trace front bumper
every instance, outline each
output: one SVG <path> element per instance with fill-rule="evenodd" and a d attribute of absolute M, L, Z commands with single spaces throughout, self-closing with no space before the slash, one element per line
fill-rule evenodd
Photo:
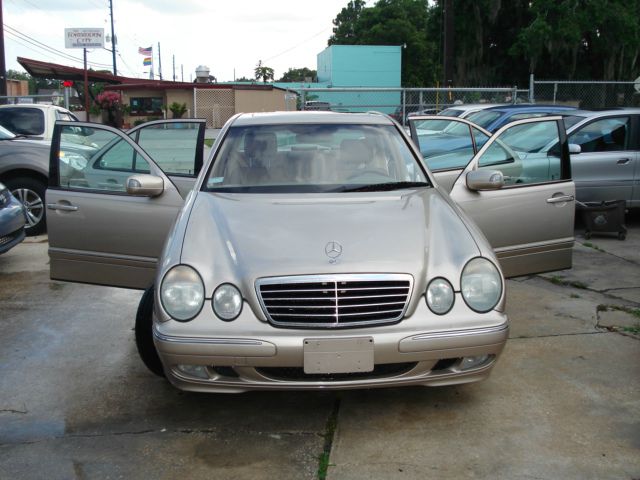
<path fill-rule="evenodd" d="M 170 322 L 154 322 L 153 334 L 155 344 L 170 382 L 180 389 L 193 391 L 238 393 L 250 390 L 275 390 L 346 389 L 417 385 L 438 386 L 473 382 L 486 379 L 508 339 L 508 320 L 505 314 L 494 311 L 484 315 L 488 325 L 462 329 L 423 331 L 414 329 L 416 318 L 408 318 L 396 325 L 336 331 L 279 329 L 267 325 L 242 335 L 194 336 L 172 335 Z M 303 369 L 305 361 L 304 340 L 369 338 L 373 340 L 373 371 L 336 374 L 305 374 Z M 471 357 L 481 360 L 467 369 L 466 363 Z"/>

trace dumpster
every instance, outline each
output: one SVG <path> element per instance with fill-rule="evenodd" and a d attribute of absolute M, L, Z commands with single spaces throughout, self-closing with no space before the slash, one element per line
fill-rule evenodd
<path fill-rule="evenodd" d="M 576 202 L 577 210 L 580 212 L 585 228 L 584 238 L 590 239 L 593 233 L 610 233 L 617 234 L 619 240 L 625 240 L 626 236 L 627 230 L 624 224 L 626 204 L 626 200 L 610 200 L 612 201 L 592 202 Z"/>

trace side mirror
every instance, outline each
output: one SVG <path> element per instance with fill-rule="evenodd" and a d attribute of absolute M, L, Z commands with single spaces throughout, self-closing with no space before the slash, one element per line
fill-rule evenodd
<path fill-rule="evenodd" d="M 133 196 L 152 197 L 160 195 L 164 190 L 164 182 L 162 178 L 157 176 L 146 174 L 136 174 L 138 175 L 133 175 L 127 178 L 126 185 L 126 190 L 128 194 Z"/>
<path fill-rule="evenodd" d="M 578 144 L 573 144 L 571 143 L 568 145 L 569 149 L 569 153 L 572 154 L 580 154 L 581 152 L 581 146 Z"/>
<path fill-rule="evenodd" d="M 504 179 L 503 175 L 500 171 L 480 169 L 482 170 L 475 170 L 467 173 L 466 178 L 467 187 L 471 190 L 475 191 L 482 190 L 494 190 L 502 188 L 504 185 Z"/>

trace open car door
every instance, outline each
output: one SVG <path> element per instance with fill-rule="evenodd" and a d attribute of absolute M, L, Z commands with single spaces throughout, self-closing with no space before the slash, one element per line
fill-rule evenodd
<path fill-rule="evenodd" d="M 571 177 L 570 159 L 564 124 L 560 116 L 521 120 L 504 126 L 489 139 L 458 176 L 449 194 L 475 222 L 483 232 L 496 252 L 505 275 L 509 277 L 570 268 L 572 264 L 573 233 L 575 206 L 575 187 Z"/>
<path fill-rule="evenodd" d="M 454 183 L 469 162 L 491 136 L 489 132 L 467 120 L 455 117 L 439 116 L 418 116 L 409 118 L 409 123 L 412 139 L 421 152 L 425 162 L 434 176 L 438 184 L 447 191 L 451 191 Z"/>
<path fill-rule="evenodd" d="M 79 122 L 58 122 L 54 130 L 50 160 L 49 187 L 46 194 L 47 218 L 49 237 L 50 272 L 52 279 L 143 289 L 152 284 L 158 258 L 169 230 L 194 183 L 203 163 L 204 120 L 187 119 L 148 122 L 126 133 L 104 125 Z"/>

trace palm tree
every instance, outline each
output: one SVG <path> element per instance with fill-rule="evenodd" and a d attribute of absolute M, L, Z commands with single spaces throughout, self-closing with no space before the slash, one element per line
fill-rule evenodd
<path fill-rule="evenodd" d="M 272 68 L 262 65 L 262 61 L 260 60 L 254 70 L 255 77 L 257 80 L 261 79 L 265 84 L 269 80 L 274 80 L 274 71 Z"/>

